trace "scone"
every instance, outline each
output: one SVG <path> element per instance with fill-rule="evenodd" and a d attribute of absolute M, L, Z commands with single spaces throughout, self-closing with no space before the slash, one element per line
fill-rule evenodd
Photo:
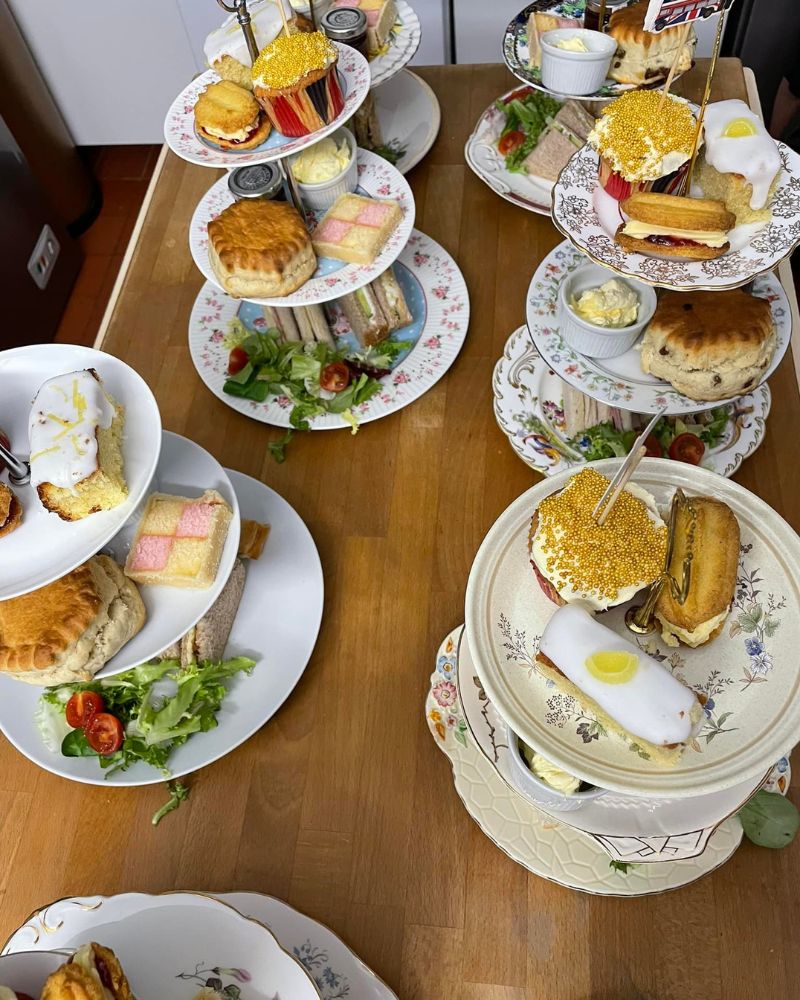
<path fill-rule="evenodd" d="M 769 302 L 736 289 L 712 292 L 677 293 L 666 291 L 660 296 L 656 311 L 642 339 L 641 362 L 642 370 L 670 382 L 675 389 L 694 400 L 711 401 L 727 399 L 748 392 L 760 383 L 772 359 L 776 345 L 776 336 Z"/>
<path fill-rule="evenodd" d="M 122 448 L 124 409 L 105 390 L 97 371 L 89 369 L 53 377 L 44 383 L 34 399 L 29 421 L 31 485 L 36 488 L 42 504 L 64 520 L 74 521 L 99 511 L 112 509 L 124 501 L 128 492 L 124 476 Z"/>
<path fill-rule="evenodd" d="M 12 490 L 4 484 L 0 482 L 0 537 L 9 534 L 17 528 L 22 519 L 23 508 L 19 500 Z"/>
<path fill-rule="evenodd" d="M 80 947 L 69 961 L 56 970 L 45 982 L 41 995 L 41 1000 L 134 1000 L 126 977 L 113 951 L 96 943 L 90 943 Z"/>
<path fill-rule="evenodd" d="M 271 123 L 250 91 L 227 80 L 223 80 L 210 86 L 200 94 L 194 109 L 196 129 L 199 135 L 208 142 L 223 149 L 242 150 L 254 148 L 266 140 L 271 132 Z"/>
<path fill-rule="evenodd" d="M 59 580 L 31 593 L 0 603 L 0 673 L 38 686 L 89 681 L 144 625 L 146 612 L 136 586 L 124 576 L 120 567 L 108 556 L 98 555 Z"/>
<path fill-rule="evenodd" d="M 380 201 L 354 194 L 348 193 L 339 196 L 336 201 L 326 213 L 312 235 L 314 249 L 319 256 L 331 258 L 364 265 L 372 263 L 402 219 L 402 210 L 396 201 Z"/>
<path fill-rule="evenodd" d="M 288 295 L 303 285 L 316 271 L 316 257 L 305 223 L 296 209 L 284 202 L 247 199 L 233 203 L 208 225 L 209 244 L 208 249 L 210 264 L 223 289 L 234 297 L 243 298 L 278 297 Z"/>
<path fill-rule="evenodd" d="M 620 83 L 639 85 L 667 78 L 673 62 L 677 62 L 676 71 L 681 73 L 689 70 L 692 66 L 696 37 L 694 29 L 690 28 L 688 36 L 684 37 L 684 25 L 666 29 L 658 33 L 646 32 L 643 26 L 648 7 L 648 0 L 641 1 L 614 12 L 609 21 L 608 33 L 617 43 L 618 47 L 610 66 L 609 77 Z"/>

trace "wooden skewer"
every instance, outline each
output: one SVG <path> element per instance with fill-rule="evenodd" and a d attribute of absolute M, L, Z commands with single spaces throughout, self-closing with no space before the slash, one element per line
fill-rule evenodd
<path fill-rule="evenodd" d="M 605 33 L 605 16 L 606 12 L 607 0 L 600 0 L 600 6 L 598 16 L 599 19 L 598 24 L 598 29 L 601 33 Z"/>
<path fill-rule="evenodd" d="M 687 42 L 692 27 L 691 22 L 687 22 L 683 27 L 682 37 L 679 44 L 676 49 L 676 52 L 665 83 L 664 85 L 658 110 L 660 112 L 669 93 L 670 88 L 677 70 L 678 61 Z"/>
<path fill-rule="evenodd" d="M 689 197 L 690 194 L 692 179 L 699 148 L 699 141 L 703 126 L 705 112 L 710 96 L 712 84 L 720 49 L 725 18 L 727 12 L 722 12 L 718 15 L 719 19 L 703 97 L 698 116 L 692 151 L 687 172 L 681 185 L 681 193 Z"/>
<path fill-rule="evenodd" d="M 286 14 L 284 7 L 284 0 L 277 0 L 277 2 L 283 24 L 283 28 L 286 35 L 291 35 L 292 33 L 289 23 L 287 19 Z"/>

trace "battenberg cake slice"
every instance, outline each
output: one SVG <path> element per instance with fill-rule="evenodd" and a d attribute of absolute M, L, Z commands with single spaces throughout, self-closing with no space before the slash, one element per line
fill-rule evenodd
<path fill-rule="evenodd" d="M 312 235 L 312 242 L 317 255 L 363 265 L 372 264 L 402 219 L 402 210 L 396 201 L 376 200 L 348 193 L 340 195 L 322 219 Z"/>

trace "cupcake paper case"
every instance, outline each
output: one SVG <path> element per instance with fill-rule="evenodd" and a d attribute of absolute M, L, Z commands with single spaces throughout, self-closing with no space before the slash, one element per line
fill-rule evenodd
<path fill-rule="evenodd" d="M 282 35 L 263 50 L 252 67 L 254 93 L 275 128 L 285 136 L 296 137 L 307 135 L 331 123 L 342 112 L 344 100 L 336 71 L 338 56 L 337 48 L 320 32 Z"/>

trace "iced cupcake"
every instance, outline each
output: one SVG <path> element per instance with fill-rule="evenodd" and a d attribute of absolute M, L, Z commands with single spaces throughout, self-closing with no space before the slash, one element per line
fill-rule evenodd
<path fill-rule="evenodd" d="M 343 109 L 344 101 L 336 70 L 338 55 L 337 47 L 319 31 L 280 36 L 263 49 L 252 68 L 254 93 L 275 128 L 285 136 L 294 137 L 308 135 L 333 122 Z"/>
<path fill-rule="evenodd" d="M 687 169 L 692 152 L 696 123 L 688 102 L 669 94 L 662 102 L 662 91 L 635 90 L 625 94 L 605 107 L 587 141 L 599 154 L 599 183 L 609 195 L 620 201 L 637 192 L 655 191 L 663 193 L 675 193 Z"/>

